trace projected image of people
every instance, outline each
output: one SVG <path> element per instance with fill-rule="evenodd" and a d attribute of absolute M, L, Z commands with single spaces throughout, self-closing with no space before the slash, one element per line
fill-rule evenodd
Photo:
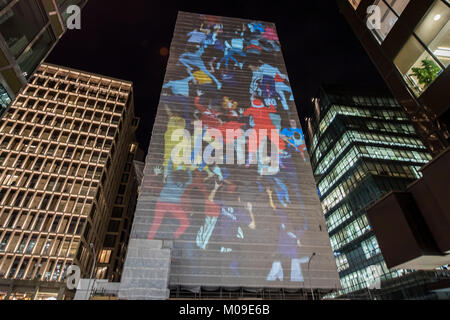
<path fill-rule="evenodd" d="M 173 40 L 170 61 L 174 62 L 167 71 L 155 125 L 164 129 L 164 134 L 154 138 L 161 146 L 161 153 L 155 154 L 151 169 L 155 195 L 147 238 L 174 240 L 171 272 L 180 277 L 202 275 L 203 279 L 212 278 L 211 283 L 230 285 L 285 282 L 304 282 L 304 272 L 309 256 L 303 245 L 309 226 L 300 184 L 299 166 L 308 160 L 304 136 L 299 124 L 293 95 L 287 74 L 283 73 L 284 67 L 278 36 L 272 24 L 221 21 L 219 17 L 203 16 L 201 20 L 183 24 L 182 36 Z"/>

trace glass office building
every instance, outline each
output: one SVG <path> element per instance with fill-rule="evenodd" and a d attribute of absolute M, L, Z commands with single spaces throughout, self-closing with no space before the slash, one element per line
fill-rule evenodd
<path fill-rule="evenodd" d="M 0 116 L 22 88 L 26 85 L 27 81 L 39 65 L 45 58 L 66 31 L 66 21 L 69 15 L 66 9 L 71 5 L 78 5 L 82 9 L 88 0 L 58 0 L 54 1 L 42 0 L 1 0 L 0 5 L 0 98 Z"/>
<path fill-rule="evenodd" d="M 408 270 L 388 270 L 382 256 L 376 239 L 366 216 L 366 208 L 372 203 L 391 190 L 404 190 L 406 186 L 420 177 L 420 168 L 430 160 L 431 156 L 421 141 L 398 103 L 393 98 L 374 95 L 360 95 L 335 88 L 321 88 L 317 97 L 313 99 L 314 115 L 307 120 L 308 128 L 307 132 L 310 157 L 335 258 L 340 277 L 342 289 L 331 296 L 347 295 L 353 298 L 369 298 L 371 294 L 376 297 L 376 292 L 370 293 L 364 288 L 375 287 L 377 279 L 381 281 L 381 289 L 391 279 L 399 277 L 409 272 Z"/>

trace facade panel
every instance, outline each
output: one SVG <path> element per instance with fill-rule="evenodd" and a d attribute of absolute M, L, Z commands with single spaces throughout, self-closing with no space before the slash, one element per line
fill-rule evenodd
<path fill-rule="evenodd" d="M 169 286 L 312 288 L 334 289 L 339 286 L 338 276 L 306 148 L 275 27 L 272 23 L 186 13 L 179 13 L 170 50 L 170 55 L 148 154 L 131 237 L 139 240 L 164 240 L 162 246 L 171 248 Z M 131 274 L 140 268 L 155 268 L 151 259 L 136 259 L 134 255 L 125 265 L 124 274 Z"/>

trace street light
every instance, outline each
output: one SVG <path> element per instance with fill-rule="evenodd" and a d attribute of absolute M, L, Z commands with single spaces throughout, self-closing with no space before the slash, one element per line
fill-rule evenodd
<path fill-rule="evenodd" d="M 93 259 L 94 257 L 93 265 L 91 270 L 89 283 L 88 290 L 89 297 L 88 300 L 90 298 L 92 287 L 91 289 L 91 284 L 96 264 L 96 259 L 97 257 L 94 245 L 95 244 L 91 242 L 90 245 L 91 250 L 92 248 L 93 254 Z M 94 283 L 93 286 L 95 283 L 94 281 Z"/>
<path fill-rule="evenodd" d="M 317 253 L 313 252 L 311 256 L 309 257 L 308 264 L 308 273 L 310 285 L 311 292 L 313 301 L 314 299 L 314 295 L 312 286 L 311 281 L 311 276 L 309 271 L 310 269 L 310 263 L 312 259 L 315 255 Z"/>

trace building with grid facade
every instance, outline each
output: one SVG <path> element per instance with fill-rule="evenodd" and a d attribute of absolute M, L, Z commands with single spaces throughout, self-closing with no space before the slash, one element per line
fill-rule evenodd
<path fill-rule="evenodd" d="M 134 164 L 139 156 L 138 149 L 136 144 L 131 144 L 120 180 L 120 184 L 114 204 L 103 244 L 103 248 L 99 255 L 96 268 L 96 279 L 104 279 L 113 282 L 120 282 L 130 235 L 134 214 L 140 181 L 138 177 L 140 173 Z"/>
<path fill-rule="evenodd" d="M 132 207 L 133 201 L 130 197 L 136 187 L 130 187 L 135 180 L 130 173 L 136 147 L 134 133 L 138 123 L 134 115 L 132 83 L 43 63 L 30 79 L 28 84 L 6 112 L 0 124 L 0 299 L 10 298 L 21 299 L 44 298 L 57 295 L 61 299 L 65 294 L 64 272 L 69 265 L 75 264 L 81 267 L 81 277 L 88 278 L 96 255 L 99 259 L 97 275 L 114 280 L 119 276 L 116 270 L 120 267 L 120 256 L 126 248 L 119 248 L 118 242 L 128 239 L 127 227 L 131 224 L 131 212 L 124 212 L 123 208 Z"/>
<path fill-rule="evenodd" d="M 450 126 L 450 93 L 448 89 L 450 85 L 450 14 L 450 0 L 424 0 L 420 1 L 404 0 L 337 0 L 340 10 L 393 94 L 403 108 L 421 139 L 434 157 L 439 154 L 449 146 L 450 140 L 449 130 Z"/>
<path fill-rule="evenodd" d="M 317 97 L 313 99 L 314 116 L 308 119 L 308 128 L 307 132 L 311 161 L 325 218 L 341 281 L 342 289 L 336 295 L 359 292 L 361 297 L 368 298 L 370 294 L 365 288 L 370 287 L 379 279 L 383 289 L 387 280 L 400 277 L 410 270 L 388 270 L 366 215 L 366 207 L 391 190 L 403 190 L 420 176 L 419 169 L 431 159 L 430 155 L 399 105 L 394 98 L 372 95 L 359 95 L 334 88 L 321 88 Z M 430 282 L 435 279 L 434 275 L 425 279 Z M 423 277 L 428 275 L 420 273 L 420 279 L 426 282 Z M 414 283 L 415 276 L 409 276 L 410 282 Z M 358 298 L 357 294 L 350 297 Z M 407 297 L 400 294 L 400 298 Z"/>
<path fill-rule="evenodd" d="M 76 5 L 83 9 L 88 0 L 0 0 L 0 116 L 17 95 L 22 88 L 26 85 L 28 80 L 35 70 L 50 52 L 67 29 L 67 21 L 72 12 L 68 10 L 70 5 Z"/>

